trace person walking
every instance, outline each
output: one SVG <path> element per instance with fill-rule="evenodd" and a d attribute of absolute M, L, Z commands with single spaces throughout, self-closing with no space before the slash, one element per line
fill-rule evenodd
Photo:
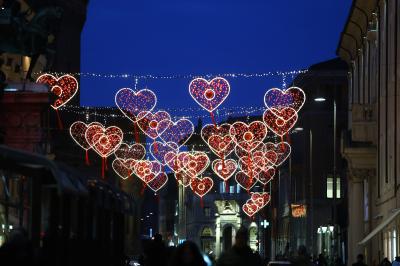
<path fill-rule="evenodd" d="M 398 256 L 396 256 L 394 261 L 392 262 L 392 266 L 400 266 L 400 257 Z M 388 262 L 390 263 L 389 259 Z"/>
<path fill-rule="evenodd" d="M 207 264 L 204 260 L 202 255 L 199 249 L 195 243 L 191 241 L 185 241 L 177 247 L 174 254 L 171 259 L 169 263 L 169 266 L 207 266 Z"/>
<path fill-rule="evenodd" d="M 357 257 L 357 262 L 352 264 L 354 266 L 367 266 L 364 262 L 364 255 L 362 254 L 358 254 Z"/>
<path fill-rule="evenodd" d="M 255 254 L 252 250 L 248 245 L 248 232 L 245 227 L 241 227 L 237 232 L 235 238 L 235 243 L 231 249 L 221 255 L 217 262 L 217 266 L 244 266 L 242 265 L 251 266 L 262 266 L 262 261 L 259 255 Z"/>

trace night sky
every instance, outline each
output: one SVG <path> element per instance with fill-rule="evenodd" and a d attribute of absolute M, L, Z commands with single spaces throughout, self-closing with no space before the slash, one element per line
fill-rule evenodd
<path fill-rule="evenodd" d="M 89 2 L 87 19 L 82 35 L 81 72 L 145 74 L 167 75 L 176 74 L 193 74 L 283 71 L 307 68 L 311 65 L 334 57 L 339 38 L 351 5 L 351 1 L 326 0 L 321 1 L 313 0 L 183 0 L 119 0 L 115 1 L 98 0 Z M 177 115 L 188 115 L 184 112 L 172 111 L 171 108 L 198 107 L 188 93 L 189 79 L 175 79 L 173 80 L 139 80 L 138 88 L 148 87 L 158 95 L 157 109 L 166 109 Z M 260 79 L 228 79 L 231 84 L 231 95 L 221 107 L 233 108 L 234 107 L 263 106 L 263 96 L 266 90 L 272 86 L 281 87 L 282 79 L 272 77 Z M 134 81 L 131 79 L 81 78 L 81 104 L 87 106 L 114 106 L 114 94 L 121 87 L 134 87 Z M 196 114 L 208 116 L 206 111 Z"/>

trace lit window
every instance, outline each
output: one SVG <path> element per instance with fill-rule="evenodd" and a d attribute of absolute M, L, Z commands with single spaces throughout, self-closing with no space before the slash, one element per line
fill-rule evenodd
<path fill-rule="evenodd" d="M 211 211 L 210 207 L 204 207 L 204 214 L 206 217 L 210 217 L 211 215 Z"/>
<path fill-rule="evenodd" d="M 220 189 L 220 193 L 225 193 L 225 182 L 221 181 L 220 184 L 219 189 L 220 187 L 219 191 Z"/>
<path fill-rule="evenodd" d="M 234 194 L 235 192 L 235 186 L 230 186 L 229 188 L 229 192 L 230 194 Z"/>
<path fill-rule="evenodd" d="M 326 197 L 329 198 L 333 198 L 334 194 L 333 192 L 334 190 L 333 185 L 334 183 L 333 178 L 331 175 L 327 177 L 326 192 Z M 336 198 L 341 198 L 341 181 L 340 177 L 337 176 L 336 179 Z"/>
<path fill-rule="evenodd" d="M 240 193 L 240 185 L 238 184 L 236 184 L 236 193 Z"/>
<path fill-rule="evenodd" d="M 326 197 L 329 198 L 333 198 L 333 179 L 332 177 L 328 177 L 327 180 L 327 184 Z"/>

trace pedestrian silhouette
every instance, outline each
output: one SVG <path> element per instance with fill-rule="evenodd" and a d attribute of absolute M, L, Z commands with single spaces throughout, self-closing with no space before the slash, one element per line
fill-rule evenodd
<path fill-rule="evenodd" d="M 364 255 L 362 254 L 358 254 L 357 257 L 357 262 L 352 264 L 354 266 L 366 266 L 366 264 L 364 262 Z"/>
<path fill-rule="evenodd" d="M 144 266 L 165 266 L 167 265 L 166 254 L 166 247 L 164 243 L 160 234 L 154 234 L 154 239 L 149 242 L 145 244 L 143 258 L 142 262 Z"/>
<path fill-rule="evenodd" d="M 400 266 L 400 257 L 396 256 L 394 261 L 392 262 L 392 266 Z M 390 263 L 390 262 L 388 259 L 387 261 Z"/>
<path fill-rule="evenodd" d="M 291 263 L 297 266 L 308 266 L 312 265 L 310 256 L 308 255 L 307 250 L 305 246 L 301 245 L 298 249 L 298 253 L 296 257 L 291 259 Z"/>
<path fill-rule="evenodd" d="M 176 248 L 175 253 L 172 258 L 169 264 L 169 266 L 205 266 L 207 265 L 203 258 L 201 253 L 199 249 L 195 243 L 190 241 L 185 241 Z"/>
<path fill-rule="evenodd" d="M 259 255 L 255 254 L 252 250 L 248 245 L 248 232 L 245 227 L 241 227 L 237 232 L 235 238 L 235 243 L 231 249 L 221 255 L 217 262 L 217 266 L 244 266 L 242 265 L 251 266 L 262 266 L 262 261 Z"/>
<path fill-rule="evenodd" d="M 389 258 L 384 258 L 379 265 L 380 266 L 390 266 L 393 264 L 387 259 Z"/>

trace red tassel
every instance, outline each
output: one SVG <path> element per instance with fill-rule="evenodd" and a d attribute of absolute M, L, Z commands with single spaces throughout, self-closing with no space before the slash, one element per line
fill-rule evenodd
<path fill-rule="evenodd" d="M 102 158 L 102 176 L 103 180 L 105 176 L 105 164 L 103 156 Z"/>
<path fill-rule="evenodd" d="M 58 109 L 54 109 L 56 110 L 58 125 L 59 129 L 62 130 L 63 128 L 62 120 L 61 119 Z"/>
<path fill-rule="evenodd" d="M 227 184 L 226 180 L 224 180 L 225 192 L 226 193 L 228 193 Z"/>
<path fill-rule="evenodd" d="M 143 195 L 146 187 L 146 185 L 143 181 L 142 185 L 143 183 L 142 188 L 140 194 Z"/>
<path fill-rule="evenodd" d="M 88 152 L 88 150 L 86 150 L 85 155 L 85 161 L 86 165 L 88 165 L 89 167 L 90 164 Z"/>
<path fill-rule="evenodd" d="M 210 112 L 211 119 L 213 124 L 215 125 L 213 126 L 217 126 L 216 123 L 215 118 L 213 112 Z"/>
<path fill-rule="evenodd" d="M 200 204 L 201 208 L 204 208 L 203 197 L 200 197 Z"/>
<path fill-rule="evenodd" d="M 141 142 L 140 141 L 138 128 L 137 123 L 134 123 L 134 132 L 136 144 L 137 143 Z"/>
<path fill-rule="evenodd" d="M 106 156 L 104 159 L 105 166 L 105 170 L 108 171 L 107 158 Z"/>

